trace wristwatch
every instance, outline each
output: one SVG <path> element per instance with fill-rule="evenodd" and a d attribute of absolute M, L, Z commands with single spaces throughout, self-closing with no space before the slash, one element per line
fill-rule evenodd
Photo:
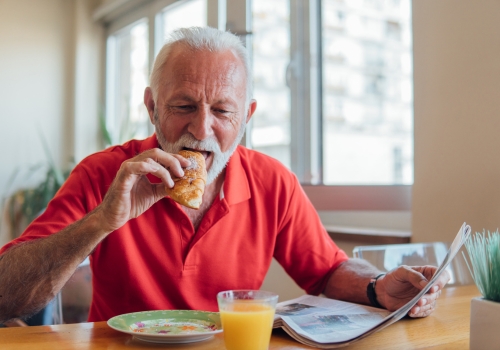
<path fill-rule="evenodd" d="M 379 308 L 383 308 L 381 304 L 377 301 L 377 298 L 375 290 L 376 283 L 379 278 L 385 275 L 384 273 L 377 275 L 376 277 L 371 279 L 367 287 L 367 296 L 372 306 Z"/>

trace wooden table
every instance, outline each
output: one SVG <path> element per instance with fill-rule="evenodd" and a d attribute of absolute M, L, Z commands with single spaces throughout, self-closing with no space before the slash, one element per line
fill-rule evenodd
<path fill-rule="evenodd" d="M 451 287 L 445 289 L 439 301 L 437 310 L 429 317 L 422 319 L 413 319 L 405 318 L 379 332 L 351 345 L 348 349 L 420 349 L 424 348 L 443 349 L 469 349 L 470 300 L 480 294 L 474 284 L 469 286 Z M 135 339 L 130 335 L 118 332 L 108 327 L 105 322 L 87 323 L 50 326 L 0 328 L 0 350 L 16 350 L 31 349 L 44 350 L 62 349 L 87 350 L 110 349 L 114 350 L 125 349 L 153 349 L 157 348 L 190 350 L 201 349 L 216 350 L 225 349 L 222 334 L 217 334 L 213 339 L 193 344 L 179 345 L 153 344 L 142 342 Z M 296 342 L 281 330 L 274 330 L 271 341 L 270 349 L 290 350 L 311 349 Z"/>

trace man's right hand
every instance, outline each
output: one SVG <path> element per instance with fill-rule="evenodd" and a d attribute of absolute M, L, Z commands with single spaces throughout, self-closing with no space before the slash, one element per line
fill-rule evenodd
<path fill-rule="evenodd" d="M 123 162 L 102 202 L 95 213 L 100 215 L 104 230 L 110 232 L 122 227 L 129 220 L 137 217 L 148 209 L 159 200 L 166 196 L 166 186 L 171 188 L 175 185 L 171 176 L 182 177 L 184 174 L 182 167 L 189 167 L 190 161 L 179 155 L 167 153 L 160 149 L 156 148 L 143 152 L 135 157 Z M 156 184 L 152 184 L 145 175 L 151 174 L 159 178 L 163 182 Z"/>

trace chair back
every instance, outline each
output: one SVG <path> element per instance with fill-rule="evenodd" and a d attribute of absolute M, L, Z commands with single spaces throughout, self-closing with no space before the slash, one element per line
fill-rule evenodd
<path fill-rule="evenodd" d="M 365 246 L 358 246 L 353 249 L 353 257 L 366 260 L 382 271 L 389 271 L 401 265 L 416 266 L 428 265 L 439 266 L 446 256 L 450 243 L 442 242 L 435 242 L 431 243 L 416 243 L 387 245 Z M 451 286 L 473 284 L 474 282 L 468 268 L 461 251 L 460 250 L 447 268 L 451 278 L 447 286 Z"/>
<path fill-rule="evenodd" d="M 1 327 L 52 325 L 67 323 L 74 323 L 87 322 L 88 315 L 91 301 L 92 288 L 91 277 L 91 272 L 89 264 L 89 259 L 87 258 L 80 264 L 73 275 L 53 300 L 48 303 L 44 308 L 34 315 L 28 318 L 22 320 L 18 319 L 13 320 L 4 324 L 0 324 Z"/>
<path fill-rule="evenodd" d="M 64 323 L 76 323 L 87 322 L 92 296 L 92 274 L 91 272 L 89 258 L 86 258 L 79 266 L 75 272 L 62 289 L 60 293 L 61 295 L 62 312 L 64 319 Z"/>

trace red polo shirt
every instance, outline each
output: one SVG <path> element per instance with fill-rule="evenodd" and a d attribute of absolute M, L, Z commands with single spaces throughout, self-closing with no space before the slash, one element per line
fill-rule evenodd
<path fill-rule="evenodd" d="M 259 289 L 266 275 L 273 256 L 296 282 L 310 294 L 321 294 L 331 272 L 348 256 L 334 244 L 324 229 L 315 211 L 294 175 L 275 159 L 239 146 L 228 163 L 223 189 L 203 218 L 196 232 L 181 206 L 167 197 L 159 201 L 143 214 L 107 236 L 96 248 L 90 257 L 93 280 L 93 298 L 88 321 L 106 320 L 120 314 L 144 310 L 167 309 L 182 309 L 217 310 L 216 294 L 222 290 L 235 289 Z M 20 237 L 2 248 L 1 253 L 16 243 L 47 236 L 60 230 L 83 217 L 101 202 L 122 162 L 148 149 L 159 147 L 155 135 L 143 141 L 133 140 L 121 146 L 116 146 L 87 157 L 78 165 L 42 215 L 32 223 Z M 150 180 L 158 182 L 156 178 L 149 176 Z"/>

